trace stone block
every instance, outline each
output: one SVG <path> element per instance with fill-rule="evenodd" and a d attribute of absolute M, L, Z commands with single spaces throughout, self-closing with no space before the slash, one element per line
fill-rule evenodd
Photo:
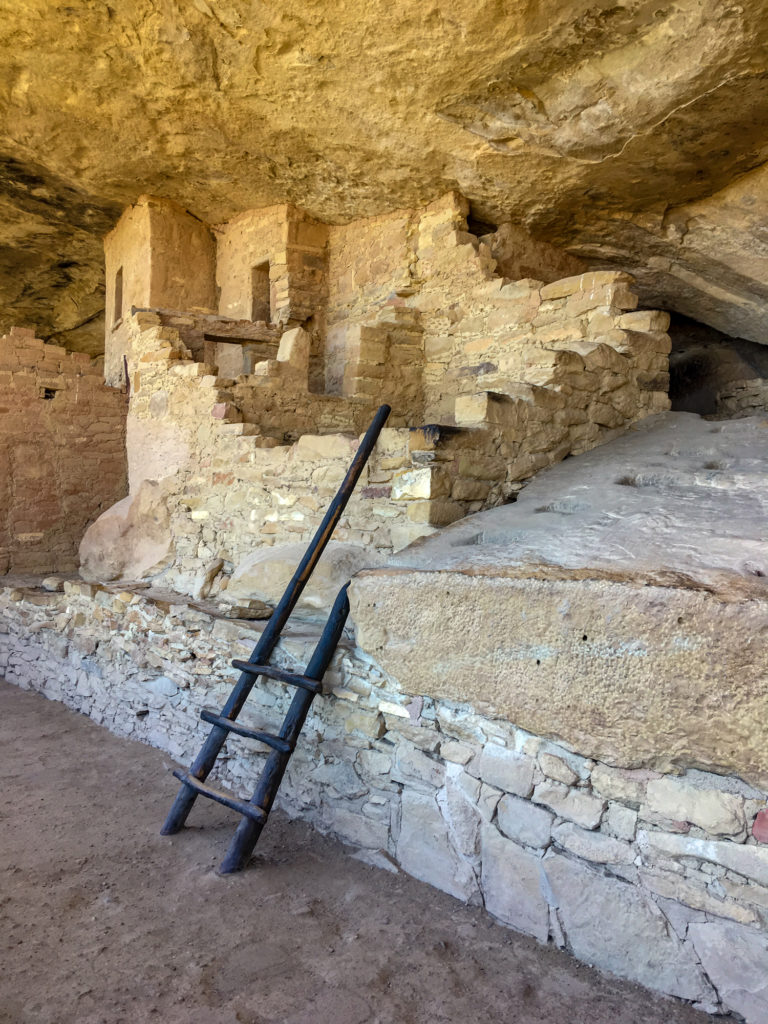
<path fill-rule="evenodd" d="M 768 843 L 768 809 L 762 809 L 756 816 L 751 831 L 754 838 L 761 843 Z"/>
<path fill-rule="evenodd" d="M 686 906 L 717 917 L 727 918 L 742 923 L 749 924 L 757 922 L 757 915 L 755 911 L 733 900 L 714 895 L 705 886 L 675 872 L 655 871 L 640 871 L 639 877 L 642 884 L 652 892 L 665 898 L 676 900 Z"/>
<path fill-rule="evenodd" d="M 636 981 L 652 989 L 693 1001 L 712 1000 L 714 994 L 694 956 L 668 928 L 665 917 L 656 905 L 633 886 L 601 874 L 558 854 L 549 854 L 542 863 L 570 946 L 577 958 L 616 975 Z"/>
<path fill-rule="evenodd" d="M 441 467 L 430 466 L 418 469 L 412 469 L 401 472 L 395 474 L 392 481 L 392 501 L 408 501 L 418 499 L 431 499 L 447 496 L 450 492 L 450 480 L 445 470 Z"/>
<path fill-rule="evenodd" d="M 372 739 L 378 739 L 384 734 L 385 726 L 381 714 L 369 712 L 362 710 L 358 710 L 348 713 L 344 718 L 344 728 L 348 733 L 357 732 Z"/>
<path fill-rule="evenodd" d="M 660 311 L 635 311 L 622 314 L 617 319 L 617 327 L 622 330 L 644 332 L 665 332 L 669 329 L 670 317 L 668 313 Z"/>
<path fill-rule="evenodd" d="M 576 823 L 587 829 L 594 829 L 599 825 L 606 802 L 595 795 L 577 789 L 573 790 L 559 783 L 546 781 L 536 786 L 532 798 L 534 802 L 544 804 L 558 815 Z"/>
<path fill-rule="evenodd" d="M 446 499 L 412 500 L 406 507 L 406 513 L 409 520 L 415 523 L 425 523 L 431 526 L 445 526 L 463 517 L 465 510 L 464 506 L 458 502 Z"/>
<path fill-rule="evenodd" d="M 464 856 L 474 861 L 479 851 L 479 832 L 482 816 L 477 804 L 481 785 L 478 781 L 454 766 L 450 766 L 444 789 L 438 794 L 437 803 L 449 829 L 450 843 Z"/>
<path fill-rule="evenodd" d="M 697 858 L 726 868 L 755 881 L 764 886 L 768 886 L 768 848 L 750 845 L 743 845 L 732 842 L 707 840 L 667 832 L 639 830 L 637 838 L 638 845 L 646 858 L 654 859 L 660 857 L 675 860 L 682 858 Z"/>
<path fill-rule="evenodd" d="M 634 858 L 634 852 L 629 844 L 599 832 L 585 830 L 572 823 L 563 823 L 553 830 L 552 837 L 556 844 L 576 856 L 597 864 L 631 864 Z"/>
<path fill-rule="evenodd" d="M 559 280 L 541 287 L 541 296 L 543 300 L 548 300 L 566 297 L 580 291 L 589 292 L 615 284 L 630 284 L 634 282 L 634 278 L 627 273 L 615 271 L 596 271 Z"/>
<path fill-rule="evenodd" d="M 529 801 L 506 793 L 499 801 L 497 806 L 498 826 L 503 834 L 518 843 L 535 848 L 544 848 L 549 845 L 554 814 L 533 804 Z"/>
<path fill-rule="evenodd" d="M 477 895 L 478 888 L 474 871 L 449 842 L 447 825 L 440 812 L 434 795 L 405 790 L 402 795 L 400 832 L 397 844 L 397 860 L 406 872 L 460 899 L 467 901 Z"/>
<path fill-rule="evenodd" d="M 714 984 L 726 1008 L 742 1015 L 748 1024 L 768 1024 L 768 938 L 748 928 L 735 924 L 720 922 L 692 923 L 688 930 L 688 935 L 705 970 Z"/>
<path fill-rule="evenodd" d="M 660 778 L 660 774 L 643 769 L 633 770 L 614 768 L 601 764 L 597 764 L 591 774 L 591 784 L 594 791 L 605 798 L 618 801 L 638 807 L 645 799 L 646 787 L 649 779 Z"/>
<path fill-rule="evenodd" d="M 440 749 L 441 756 L 444 760 L 461 765 L 466 765 L 475 754 L 475 749 L 461 742 L 448 740 L 442 743 Z"/>
<path fill-rule="evenodd" d="M 549 912 L 547 902 L 543 894 L 541 882 L 542 862 L 540 856 L 531 853 L 501 835 L 493 824 L 485 824 L 482 829 L 481 848 L 482 863 L 481 882 L 486 909 L 501 921 L 519 931 L 532 936 L 542 943 L 546 942 L 549 934 Z"/>
<path fill-rule="evenodd" d="M 737 795 L 712 789 L 700 788 L 684 778 L 666 776 L 648 782 L 646 798 L 648 808 L 657 814 L 675 821 L 687 821 L 714 835 L 735 835 L 745 830 L 744 799 Z"/>
<path fill-rule="evenodd" d="M 529 797 L 533 789 L 533 776 L 534 762 L 526 756 L 505 748 L 487 745 L 470 766 L 471 773 L 477 775 L 485 782 L 497 788 L 520 797 Z"/>
<path fill-rule="evenodd" d="M 491 485 L 486 481 L 472 479 L 460 478 L 454 482 L 451 493 L 452 499 L 458 501 L 484 501 L 488 496 Z"/>
<path fill-rule="evenodd" d="M 301 327 L 297 327 L 283 333 L 281 337 L 276 358 L 279 363 L 285 364 L 298 374 L 304 375 L 308 372 L 311 339 L 310 335 Z"/>
<path fill-rule="evenodd" d="M 397 745 L 391 776 L 394 780 L 407 784 L 420 784 L 432 788 L 439 788 L 445 781 L 445 765 L 441 761 L 428 757 L 425 753 L 404 741 Z"/>
<path fill-rule="evenodd" d="M 313 435 L 301 435 L 295 445 L 295 450 L 297 457 L 325 462 L 331 460 L 342 459 L 345 463 L 351 459 L 357 446 L 356 439 L 348 434 L 337 434 Z"/>
<path fill-rule="evenodd" d="M 325 824 L 345 842 L 368 849 L 386 849 L 388 841 L 388 823 L 367 817 L 341 803 L 334 803 L 328 802 L 325 807 Z"/>
<path fill-rule="evenodd" d="M 572 785 L 577 781 L 579 777 L 562 758 L 547 752 L 544 752 L 539 755 L 538 763 L 543 773 L 549 778 L 567 785 Z"/>

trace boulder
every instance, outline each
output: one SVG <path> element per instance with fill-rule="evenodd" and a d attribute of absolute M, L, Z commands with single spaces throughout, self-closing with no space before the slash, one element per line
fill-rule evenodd
<path fill-rule="evenodd" d="M 306 550 L 306 544 L 286 544 L 257 550 L 243 558 L 234 571 L 227 588 L 227 600 L 234 602 L 256 599 L 273 604 L 280 599 Z M 384 560 L 377 551 L 350 544 L 331 541 L 321 557 L 297 605 L 301 610 L 327 615 L 341 586 L 362 569 L 380 566 Z"/>
<path fill-rule="evenodd" d="M 80 545 L 80 576 L 90 582 L 105 582 L 118 579 L 133 580 L 145 579 L 156 575 L 171 564 L 174 556 L 170 527 L 170 520 L 166 502 L 167 490 L 165 484 L 145 479 L 134 496 L 129 495 L 102 514 L 87 530 Z"/>

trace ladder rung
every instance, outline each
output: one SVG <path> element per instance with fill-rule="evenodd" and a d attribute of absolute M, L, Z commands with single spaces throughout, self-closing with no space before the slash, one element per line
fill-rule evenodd
<path fill-rule="evenodd" d="M 227 718 L 216 714 L 215 712 L 204 709 L 200 716 L 202 720 L 210 724 L 223 728 L 240 736 L 261 742 L 282 753 L 292 753 L 293 745 L 280 737 L 263 731 L 253 730 Z"/>
<path fill-rule="evenodd" d="M 267 818 L 267 814 L 262 808 L 239 799 L 231 795 L 207 785 L 188 773 L 175 769 L 172 774 L 183 783 L 191 788 L 196 792 L 232 809 L 258 823 L 264 823 Z"/>
<path fill-rule="evenodd" d="M 318 681 L 299 674 L 289 672 L 270 665 L 262 665 L 240 660 L 232 660 L 232 666 L 242 672 L 255 676 L 262 676 L 299 687 L 315 694 L 320 693 L 323 685 Z"/>

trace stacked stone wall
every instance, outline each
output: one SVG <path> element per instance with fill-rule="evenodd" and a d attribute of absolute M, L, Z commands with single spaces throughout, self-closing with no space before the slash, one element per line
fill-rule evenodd
<path fill-rule="evenodd" d="M 0 573 L 75 569 L 78 563 L 77 549 L 86 526 L 126 493 L 125 436 L 126 395 L 103 384 L 101 367 L 84 354 L 72 353 L 35 338 L 33 330 L 13 328 L 9 335 L 0 337 Z"/>
<path fill-rule="evenodd" d="M 140 504 L 145 481 L 162 483 L 162 510 L 152 509 L 153 521 L 166 516 L 170 555 L 164 550 L 163 565 L 146 567 L 149 576 L 162 572 L 164 582 L 185 593 L 194 593 L 213 566 L 219 565 L 212 594 L 223 592 L 234 569 L 258 547 L 309 541 L 342 480 L 375 407 L 374 401 L 313 394 L 307 391 L 307 338 L 301 328 L 284 333 L 278 358 L 257 365 L 255 374 L 233 380 L 217 376 L 213 367 L 189 359 L 179 331 L 164 325 L 157 314 L 143 313 L 134 317 L 133 364 L 127 443 L 131 495 Z M 492 429 L 458 430 L 386 428 L 334 535 L 336 540 L 375 554 L 374 562 L 439 526 L 479 509 L 489 500 L 503 501 L 506 464 L 501 456 L 485 454 L 497 444 Z M 89 577 L 106 579 L 133 574 L 128 549 L 123 564 L 114 563 L 121 544 L 109 535 L 105 551 L 90 551 L 85 563 Z"/>
<path fill-rule="evenodd" d="M 328 227 L 288 204 L 257 210 L 247 211 L 217 229 L 217 281 L 220 289 L 219 310 L 222 315 L 246 319 L 251 319 L 252 268 L 265 263 L 269 264 L 271 323 L 304 322 L 325 305 L 326 287 L 326 251 Z"/>
<path fill-rule="evenodd" d="M 215 280 L 215 243 L 209 227 L 171 200 L 145 195 L 125 211 L 117 225 L 104 239 L 107 304 L 105 327 L 105 380 L 112 386 L 125 386 L 125 359 L 129 356 L 130 334 L 127 323 L 132 307 L 143 308 L 161 307 L 173 310 L 197 309 L 214 312 L 216 299 Z"/>
<path fill-rule="evenodd" d="M 604 763 L 467 705 L 407 692 L 348 638 L 343 641 L 326 678 L 326 694 L 315 702 L 278 798 L 282 808 L 358 847 L 363 858 L 391 870 L 402 870 L 465 901 L 483 906 L 499 921 L 609 971 L 717 1013 L 737 1012 L 751 1024 L 764 1022 L 768 952 L 768 812 L 765 792 L 736 777 L 690 769 L 677 774 Z M 204 735 L 198 711 L 223 704 L 233 682 L 229 658 L 249 655 L 260 627 L 217 617 L 204 606 L 166 595 L 65 583 L 63 594 L 8 586 L 0 592 L 0 669 L 9 681 L 61 700 L 117 733 L 159 746 L 185 765 L 195 756 Z M 242 795 L 250 794 L 267 751 L 255 742 L 232 739 L 219 763 L 218 778 Z M 288 706 L 290 693 L 268 681 L 255 690 L 242 719 L 253 727 L 275 728 Z M 290 668 L 303 667 L 318 637 L 299 623 L 277 648 L 276 663 Z M 169 801 L 177 784 L 169 779 Z"/>
<path fill-rule="evenodd" d="M 717 418 L 726 418 L 730 419 L 748 417 L 768 411 L 768 380 L 760 378 L 745 380 L 732 381 L 727 388 L 719 392 L 717 396 Z"/>

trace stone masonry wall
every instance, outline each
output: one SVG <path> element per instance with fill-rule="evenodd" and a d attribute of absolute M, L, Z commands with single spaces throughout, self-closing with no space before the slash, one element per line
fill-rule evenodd
<path fill-rule="evenodd" d="M 213 313 L 216 300 L 215 281 L 215 243 L 209 227 L 171 200 L 144 194 L 124 212 L 118 223 L 104 240 L 107 305 L 105 329 L 105 380 L 112 386 L 125 386 L 124 358 L 128 353 L 130 334 L 126 323 L 132 308 L 162 307 L 174 310 L 206 310 Z"/>
<path fill-rule="evenodd" d="M 217 377 L 212 367 L 191 360 L 177 330 L 162 325 L 158 314 L 142 313 L 133 318 L 131 404 L 126 428 L 131 504 L 104 517 L 86 535 L 82 546 L 83 570 L 92 579 L 155 577 L 185 593 L 222 594 L 236 568 L 261 547 L 309 541 L 346 471 L 375 406 L 371 402 L 307 392 L 307 337 L 300 328 L 284 333 L 277 359 L 258 364 L 254 375 L 234 380 Z M 486 454 L 495 445 L 492 429 L 442 432 L 438 429 L 386 428 L 334 535 L 339 542 L 356 546 L 361 556 L 357 566 L 379 564 L 383 556 L 442 525 L 482 507 L 496 486 L 495 501 L 504 497 L 492 477 L 504 478 L 506 464 L 502 456 Z M 165 538 L 147 565 L 145 547 L 136 552 L 143 535 L 159 528 Z M 123 515 L 118 534 L 107 527 Z M 137 519 L 130 509 L 143 509 Z"/>
<path fill-rule="evenodd" d="M 86 354 L 72 353 L 36 338 L 32 330 L 13 328 L 9 335 L 0 337 L 0 573 L 73 570 L 78 565 L 77 548 L 85 528 L 102 512 L 125 495 L 127 485 L 124 446 L 127 399 L 122 392 L 104 386 L 100 369 Z"/>
<path fill-rule="evenodd" d="M 677 775 L 605 764 L 465 705 L 407 693 L 349 638 L 342 643 L 326 679 L 326 694 L 315 702 L 280 793 L 280 806 L 359 848 L 358 856 L 391 871 L 403 870 L 461 899 L 485 907 L 497 920 L 608 971 L 685 1000 L 710 1013 L 740 1013 L 749 1024 L 765 1024 L 768 1001 L 768 811 L 765 794 L 737 778 L 693 770 Z M 65 583 L 61 593 L 7 586 L 0 591 L 0 670 L 8 680 L 65 702 L 115 732 L 159 746 L 186 766 L 196 754 L 205 732 L 197 717 L 202 706 L 220 706 L 234 681 L 229 658 L 249 655 L 260 628 L 215 616 L 210 607 L 151 592 Z M 265 752 L 258 744 L 234 738 L 219 761 L 218 778 L 242 795 L 250 794 Z M 275 727 L 291 698 L 280 685 L 266 682 L 254 691 L 242 719 L 253 727 Z M 276 651 L 276 664 L 304 667 L 318 633 L 298 622 Z M 177 784 L 168 779 L 169 802 Z"/>
<path fill-rule="evenodd" d="M 467 231 L 468 203 L 457 193 L 450 193 L 419 211 L 401 212 L 330 229 L 327 374 L 329 385 L 348 395 L 381 394 L 401 414 L 399 362 L 423 375 L 422 388 L 404 403 L 414 422 L 462 424 L 463 398 L 492 394 L 535 403 L 537 387 L 559 396 L 558 411 L 569 421 L 563 437 L 575 451 L 587 449 L 630 419 L 668 409 L 668 314 L 657 312 L 635 312 L 638 302 L 630 275 L 614 272 L 586 273 L 550 282 L 527 279 L 512 282 L 500 274 L 489 237 L 482 241 Z M 413 338 L 407 343 L 423 351 L 418 361 L 408 347 L 398 359 L 398 344 L 385 348 L 388 326 L 407 315 Z"/>
<path fill-rule="evenodd" d="M 731 382 L 727 388 L 717 394 L 717 418 L 726 418 L 731 419 L 751 416 L 764 412 L 768 412 L 768 381 L 763 378 L 755 378 L 747 380 L 739 380 Z"/>
<path fill-rule="evenodd" d="M 511 283 L 496 274 L 491 248 L 466 230 L 467 202 L 453 192 L 426 207 L 338 227 L 320 225 L 288 205 L 248 212 L 217 230 L 222 313 L 215 320 L 196 313 L 139 312 L 122 325 L 132 387 L 128 431 L 130 493 L 146 508 L 156 535 L 168 520 L 168 543 L 118 559 L 127 533 L 140 534 L 139 516 L 124 508 L 120 538 L 105 530 L 99 546 L 109 559 L 87 558 L 89 579 L 129 578 L 140 564 L 142 577 L 163 571 L 176 588 L 191 594 L 217 564 L 218 590 L 252 547 L 309 539 L 342 476 L 351 440 L 362 432 L 380 401 L 392 405 L 388 431 L 340 530 L 349 542 L 385 554 L 468 514 L 508 500 L 538 469 L 606 440 L 642 416 L 667 408 L 667 314 L 637 311 L 628 274 L 585 274 L 550 283 L 526 280 Z M 211 361 L 230 347 L 219 334 L 239 332 L 280 346 L 276 356 L 254 362 L 249 373 L 228 377 Z M 250 325 L 231 316 L 250 316 L 250 273 L 261 258 L 269 260 L 274 324 Z M 317 393 L 317 344 L 325 331 L 326 393 Z M 157 484 L 152 497 L 138 491 L 145 481 Z M 334 433 L 337 441 L 311 439 Z"/>

